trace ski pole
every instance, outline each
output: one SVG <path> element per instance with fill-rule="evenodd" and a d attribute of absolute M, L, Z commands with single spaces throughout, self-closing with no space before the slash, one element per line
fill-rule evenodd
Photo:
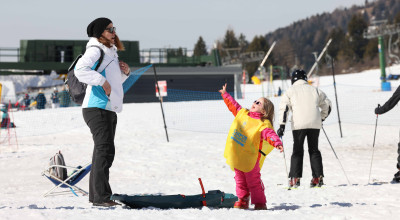
<path fill-rule="evenodd" d="M 349 184 L 350 186 L 351 184 L 342 165 L 332 145 L 322 125 L 322 129 L 325 135 L 332 150 L 340 165 L 342 169 Z"/>
<path fill-rule="evenodd" d="M 336 82 L 335 78 L 334 63 L 334 58 L 331 58 L 331 66 L 332 70 L 333 82 L 334 87 L 335 95 L 337 110 L 338 120 L 340 132 L 341 138 L 343 137 L 342 132 L 341 122 L 339 110 L 338 100 L 337 95 Z"/>
<path fill-rule="evenodd" d="M 368 183 L 368 184 L 370 183 L 370 179 L 372 167 L 373 158 L 374 154 L 374 148 L 376 135 L 377 127 L 378 117 L 378 113 L 376 116 L 375 130 L 374 133 L 373 145 L 373 149 L 371 161 L 369 174 Z M 378 109 L 380 106 L 380 104 L 378 104 Z"/>
<path fill-rule="evenodd" d="M 289 178 L 288 171 L 287 167 L 285 154 L 285 150 L 282 144 L 283 150 L 283 155 L 285 167 L 287 176 L 287 178 Z M 283 143 L 282 137 L 281 135 L 280 138 Z"/>
<path fill-rule="evenodd" d="M 155 65 L 153 65 L 153 68 L 155 80 L 156 87 L 158 92 L 159 98 L 162 114 L 164 125 L 167 141 L 168 143 L 169 141 L 169 139 L 167 130 L 167 126 L 165 121 L 165 117 L 163 109 L 162 101 L 162 97 L 160 93 L 160 89 L 158 84 L 158 80 L 157 76 L 156 69 Z"/>

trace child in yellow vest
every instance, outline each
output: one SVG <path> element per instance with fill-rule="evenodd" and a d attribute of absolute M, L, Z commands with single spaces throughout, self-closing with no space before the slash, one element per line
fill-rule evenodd
<path fill-rule="evenodd" d="M 282 142 L 274 131 L 272 124 L 274 117 L 274 104 L 269 100 L 262 97 L 255 101 L 249 110 L 242 108 L 226 90 L 226 83 L 219 92 L 228 108 L 233 114 L 235 118 L 232 124 L 227 138 L 224 156 L 231 169 L 235 171 L 236 193 L 239 199 L 234 205 L 235 208 L 245 209 L 249 209 L 249 201 L 251 196 L 251 202 L 256 210 L 263 210 L 267 209 L 264 188 L 261 178 L 260 170 L 263 164 L 265 157 L 274 147 L 283 152 Z"/>

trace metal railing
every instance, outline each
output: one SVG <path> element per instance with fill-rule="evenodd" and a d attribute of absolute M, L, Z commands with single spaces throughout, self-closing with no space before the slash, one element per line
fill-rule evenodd
<path fill-rule="evenodd" d="M 392 35 L 400 33 L 400 23 L 394 24 L 387 24 L 387 21 L 383 20 L 385 21 L 377 21 L 373 23 L 366 29 L 365 29 L 363 34 L 365 38 L 370 39 L 375 38 L 380 36 L 391 35 Z"/>
<path fill-rule="evenodd" d="M 185 57 L 191 56 L 193 55 L 193 51 L 192 50 L 188 50 L 185 48 L 149 48 L 151 49 L 146 49 L 140 50 L 140 62 L 143 63 L 168 63 L 168 59 L 175 58 L 182 58 L 182 63 L 185 63 L 186 61 Z"/>
<path fill-rule="evenodd" d="M 19 62 L 21 57 L 20 50 L 19 48 L 13 48 L 9 47 L 11 48 L 0 48 L 0 62 Z"/>

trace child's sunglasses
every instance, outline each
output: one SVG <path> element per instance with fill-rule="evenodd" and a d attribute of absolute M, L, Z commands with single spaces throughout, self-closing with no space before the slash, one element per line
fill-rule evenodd
<path fill-rule="evenodd" d="M 253 102 L 257 105 L 260 105 L 261 103 L 261 102 L 256 100 Z"/>
<path fill-rule="evenodd" d="M 106 30 L 112 34 L 116 32 L 116 27 L 112 27 L 104 29 Z"/>

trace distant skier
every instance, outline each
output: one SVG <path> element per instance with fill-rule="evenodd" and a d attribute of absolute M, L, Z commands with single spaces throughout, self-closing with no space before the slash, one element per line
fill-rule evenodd
<path fill-rule="evenodd" d="M 44 90 L 40 89 L 38 95 L 37 95 L 35 100 L 37 103 L 36 108 L 39 109 L 45 109 L 45 106 L 47 102 L 45 95 L 44 96 L 43 91 Z"/>
<path fill-rule="evenodd" d="M 56 87 L 55 86 L 52 95 L 51 93 L 52 108 L 54 109 L 60 107 L 60 103 L 58 95 L 58 91 Z"/>
<path fill-rule="evenodd" d="M 375 114 L 379 115 L 382 114 L 383 114 L 389 111 L 399 102 L 400 98 L 400 85 L 386 103 L 382 106 L 377 105 L 379 106 L 375 109 Z M 398 144 L 398 151 L 397 166 L 398 172 L 394 174 L 393 182 L 400 182 L 400 141 Z"/>
<path fill-rule="evenodd" d="M 29 107 L 31 103 L 31 100 L 28 93 L 26 93 L 24 97 L 23 104 L 23 110 L 29 110 Z"/>
<path fill-rule="evenodd" d="M 249 201 L 251 196 L 251 202 L 256 210 L 267 210 L 266 199 L 264 192 L 264 187 L 261 178 L 260 170 L 262 167 L 265 157 L 274 147 L 283 152 L 282 142 L 276 134 L 272 125 L 274 117 L 274 106 L 272 102 L 264 97 L 260 98 L 253 103 L 250 109 L 243 109 L 226 90 L 226 83 L 219 92 L 220 92 L 228 109 L 232 112 L 235 117 L 230 129 L 226 143 L 224 155 L 231 169 L 235 171 L 236 191 L 239 200 L 234 204 L 234 208 L 249 209 Z"/>
<path fill-rule="evenodd" d="M 65 87 L 61 90 L 62 91 L 58 93 L 59 103 L 60 101 L 60 107 L 67 107 L 69 106 L 71 101 L 69 93 L 66 91 Z"/>
<path fill-rule="evenodd" d="M 289 177 L 290 179 L 289 186 L 294 188 L 300 186 L 300 178 L 302 178 L 303 167 L 304 145 L 305 138 L 307 137 L 308 146 L 308 150 L 310 157 L 312 173 L 313 177 L 310 184 L 311 187 L 319 186 L 323 185 L 323 179 L 324 175 L 323 170 L 322 157 L 318 147 L 318 143 L 319 135 L 322 123 L 329 115 L 331 108 L 331 102 L 321 90 L 307 83 L 307 76 L 304 70 L 295 70 L 292 74 L 292 86 L 282 95 L 279 112 L 279 121 L 280 127 L 276 133 L 281 137 L 284 135 L 285 125 L 287 122 L 289 111 L 292 112 L 291 126 L 293 135 L 293 152 L 291 158 L 291 163 Z"/>

